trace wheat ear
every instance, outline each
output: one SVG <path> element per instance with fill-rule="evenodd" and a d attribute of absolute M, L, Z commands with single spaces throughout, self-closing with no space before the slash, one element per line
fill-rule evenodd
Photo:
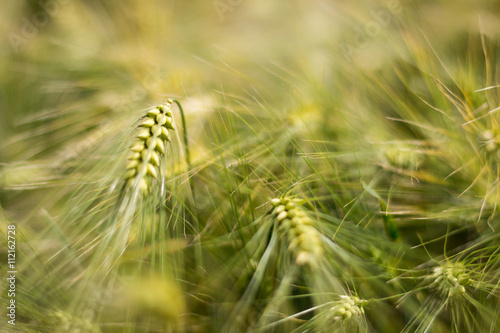
<path fill-rule="evenodd" d="M 135 138 L 129 149 L 128 157 L 127 172 L 125 177 L 127 180 L 126 186 L 129 188 L 138 188 L 141 193 L 146 193 L 150 190 L 152 180 L 157 178 L 161 159 L 165 154 L 166 145 L 170 140 L 170 136 L 168 130 L 175 130 L 175 125 L 171 110 L 172 100 L 169 99 L 165 104 L 156 107 L 149 110 L 142 120 L 136 131 Z"/>

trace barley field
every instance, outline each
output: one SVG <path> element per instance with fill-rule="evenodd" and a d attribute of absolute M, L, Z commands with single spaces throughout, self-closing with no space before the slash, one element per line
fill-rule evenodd
<path fill-rule="evenodd" d="M 0 332 L 86 333 L 199 332 L 270 332 L 491 333 L 500 331 L 500 2 L 491 0 L 357 0 L 272 1 L 256 0 L 120 0 L 6 0 L 0 10 L 0 248 L 1 302 Z"/>

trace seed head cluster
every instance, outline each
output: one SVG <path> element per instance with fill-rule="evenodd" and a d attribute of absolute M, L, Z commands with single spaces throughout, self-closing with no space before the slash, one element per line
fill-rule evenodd
<path fill-rule="evenodd" d="M 152 179 L 156 179 L 158 175 L 158 169 L 160 165 L 160 158 L 165 155 L 166 143 L 170 141 L 169 130 L 174 130 L 175 126 L 170 107 L 173 101 L 169 100 L 164 104 L 156 107 L 149 110 L 147 114 L 142 120 L 136 131 L 135 138 L 130 147 L 128 155 L 127 173 L 125 177 L 127 180 L 127 187 L 132 188 L 137 186 L 142 193 L 146 193 L 150 189 Z"/>
<path fill-rule="evenodd" d="M 367 301 L 354 296 L 341 295 L 340 298 L 331 309 L 334 320 L 348 320 L 356 316 L 360 316 L 364 315 L 364 306 L 366 306 Z"/>
<path fill-rule="evenodd" d="M 465 294 L 466 290 L 465 287 L 470 284 L 470 277 L 463 263 L 457 262 L 456 263 L 448 262 L 444 264 L 434 268 L 432 274 L 427 277 L 427 279 L 432 280 L 431 286 L 446 296 L 451 297 Z"/>
<path fill-rule="evenodd" d="M 323 252 L 322 244 L 318 230 L 314 226 L 313 220 L 309 217 L 301 207 L 302 202 L 296 199 L 282 198 L 276 198 L 271 201 L 274 208 L 271 214 L 279 224 L 279 230 L 281 234 L 285 235 L 289 244 L 289 250 L 295 254 L 295 260 L 298 265 L 302 265 L 314 262 Z"/>

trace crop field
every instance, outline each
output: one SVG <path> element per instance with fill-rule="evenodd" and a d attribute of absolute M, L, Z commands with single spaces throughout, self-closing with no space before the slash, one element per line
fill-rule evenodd
<path fill-rule="evenodd" d="M 500 42 L 500 2 L 491 0 L 313 0 L 266 1 L 262 0 L 119 0 L 6 0 L 0 8 L 0 332 L 85 333 L 212 333 L 264 332 L 500 333 Z"/>

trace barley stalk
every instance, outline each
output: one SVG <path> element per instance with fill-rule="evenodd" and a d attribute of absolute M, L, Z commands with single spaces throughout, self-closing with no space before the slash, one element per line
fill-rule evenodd
<path fill-rule="evenodd" d="M 186 164 L 188 168 L 188 172 L 190 171 L 191 167 L 190 155 L 189 148 L 187 130 L 187 126 L 186 124 L 184 112 L 182 107 L 180 103 L 177 99 L 171 99 L 171 101 L 175 103 L 178 107 L 180 112 L 183 129 L 183 141 L 184 141 Z"/>
<path fill-rule="evenodd" d="M 185 118 L 184 111 L 179 101 L 175 99 L 170 100 L 178 106 L 180 112 L 183 129 L 183 137 L 185 152 L 185 158 L 190 189 L 191 191 L 193 203 L 192 206 L 193 212 L 193 216 L 195 219 L 195 226 L 196 230 L 199 230 L 198 222 L 199 220 L 195 202 L 195 197 L 194 186 L 190 175 L 191 169 L 191 163 L 189 147 L 187 131 L 187 127 Z"/>

